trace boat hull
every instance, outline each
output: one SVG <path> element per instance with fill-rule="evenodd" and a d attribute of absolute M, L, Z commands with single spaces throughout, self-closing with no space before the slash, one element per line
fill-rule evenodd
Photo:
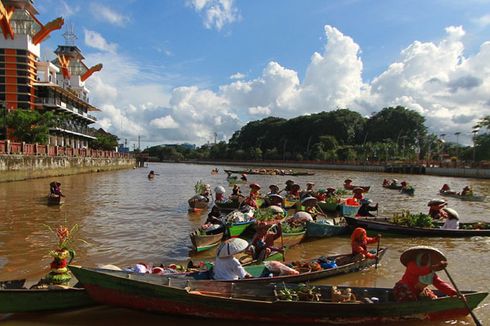
<path fill-rule="evenodd" d="M 470 201 L 481 202 L 485 201 L 486 197 L 486 196 L 471 195 L 467 195 L 463 196 L 456 193 L 452 193 L 448 192 L 440 191 L 440 195 L 447 197 L 457 198 L 464 201 Z"/>
<path fill-rule="evenodd" d="M 199 231 L 194 231 L 194 232 L 190 234 L 191 241 L 193 245 L 193 249 L 197 252 L 200 252 L 205 251 L 214 247 L 218 245 L 221 241 L 223 237 L 223 233 L 215 234 L 207 235 L 209 234 L 202 235 L 204 234 L 199 234 Z"/>
<path fill-rule="evenodd" d="M 330 237 L 332 236 L 348 234 L 350 229 L 347 225 L 333 225 L 325 224 L 314 222 L 307 222 L 306 227 L 306 238 L 317 238 Z"/>
<path fill-rule="evenodd" d="M 47 204 L 51 206 L 62 205 L 64 204 L 64 197 L 57 195 L 48 195 L 47 200 Z"/>
<path fill-rule="evenodd" d="M 397 321 L 405 319 L 424 319 L 443 318 L 468 315 L 468 311 L 458 297 L 446 297 L 428 301 L 417 301 L 402 303 L 397 303 L 390 301 L 374 304 L 362 303 L 356 304 L 325 301 L 316 302 L 275 300 L 273 292 L 282 285 L 261 285 L 168 279 L 162 286 L 162 278 L 153 280 L 146 276 L 131 275 L 117 276 L 111 272 L 103 273 L 94 270 L 71 267 L 74 274 L 83 283 L 90 295 L 99 303 L 161 313 L 222 319 L 290 323 L 331 323 L 381 321 Z M 474 308 L 486 297 L 487 293 L 472 292 L 465 295 L 470 307 Z M 368 294 L 382 298 L 385 294 L 388 298 L 392 289 L 370 289 Z M 317 286 L 323 297 L 329 297 L 330 286 Z M 354 293 L 362 293 L 363 288 L 352 288 Z"/>

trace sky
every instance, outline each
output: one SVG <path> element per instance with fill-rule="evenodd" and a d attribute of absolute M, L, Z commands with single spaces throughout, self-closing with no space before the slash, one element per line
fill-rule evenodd
<path fill-rule="evenodd" d="M 103 128 L 136 147 L 139 136 L 141 149 L 159 144 L 190 143 L 200 145 L 228 139 L 247 122 L 271 116 L 290 118 L 302 115 L 347 108 L 368 117 L 386 107 L 401 105 L 416 111 L 425 117 L 429 132 L 440 135 L 447 141 L 470 144 L 473 127 L 477 121 L 490 113 L 490 0 L 419 0 L 403 1 L 381 0 L 175 0 L 157 1 L 135 0 L 45 0 L 33 2 L 39 12 L 38 18 L 44 23 L 62 15 L 66 25 L 41 44 L 42 59 L 54 59 L 53 52 L 59 44 L 67 44 L 62 34 L 71 28 L 77 36 L 76 44 L 81 50 L 89 67 L 98 63 L 103 63 L 103 70 L 95 73 L 86 83 L 90 91 L 90 103 L 102 110 L 94 114 L 99 121 L 94 126 Z"/>

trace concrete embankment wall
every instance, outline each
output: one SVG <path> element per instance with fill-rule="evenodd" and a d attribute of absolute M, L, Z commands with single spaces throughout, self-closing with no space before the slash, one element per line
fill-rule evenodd
<path fill-rule="evenodd" d="M 337 170 L 357 171 L 366 172 L 380 172 L 397 173 L 392 171 L 386 171 L 386 167 L 383 165 L 366 165 L 332 164 L 321 164 L 293 162 L 283 162 L 279 163 L 269 162 L 230 162 L 208 161 L 201 161 L 197 162 L 186 162 L 190 163 L 216 165 L 241 166 L 245 166 L 285 168 L 295 168 Z M 454 168 L 432 167 L 425 167 L 425 173 L 422 174 L 431 175 L 455 177 L 478 178 L 490 179 L 490 169 L 476 168 Z M 404 174 L 410 174 L 409 170 L 405 170 Z"/>
<path fill-rule="evenodd" d="M 136 166 L 136 160 L 133 158 L 104 158 L 82 157 L 71 157 L 55 156 L 57 157 L 41 156 L 11 155 L 0 155 L 0 182 L 15 181 L 37 178 L 49 177 L 93 172 L 97 172 L 124 169 L 128 169 Z"/>

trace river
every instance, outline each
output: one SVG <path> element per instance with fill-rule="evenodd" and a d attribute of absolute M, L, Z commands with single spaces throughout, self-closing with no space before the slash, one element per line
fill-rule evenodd
<path fill-rule="evenodd" d="M 199 180 L 214 186 L 223 185 L 230 192 L 222 166 L 218 175 L 210 175 L 213 166 L 204 165 L 153 163 L 148 168 L 58 177 L 67 200 L 62 207 L 46 206 L 46 199 L 51 179 L 38 179 L 0 184 L 0 280 L 19 278 L 37 279 L 47 272 L 51 260 L 47 253 L 55 246 L 55 238 L 46 225 L 55 227 L 59 224 L 80 225 L 77 237 L 87 242 L 78 241 L 76 264 L 87 266 L 106 264 L 128 266 L 141 261 L 158 262 L 186 262 L 191 244 L 188 234 L 205 218 L 205 214 L 188 213 L 187 199 L 193 195 L 195 183 Z M 390 248 L 378 268 L 328 279 L 319 283 L 355 286 L 392 287 L 405 271 L 398 257 L 408 247 L 416 245 L 429 245 L 437 247 L 447 255 L 449 264 L 448 269 L 460 289 L 483 290 L 488 292 L 490 238 L 410 238 L 384 237 L 381 244 Z M 427 200 L 437 197 L 437 191 L 445 182 L 458 192 L 466 185 L 471 185 L 475 193 L 490 196 L 490 180 L 430 176 L 319 170 L 308 170 L 316 172 L 315 176 L 303 176 L 291 178 L 303 187 L 307 181 L 314 181 L 317 188 L 331 186 L 339 188 L 346 177 L 352 178 L 353 184 L 372 185 L 367 197 L 380 204 L 379 216 L 389 216 L 405 208 L 413 212 L 428 212 Z M 91 325 L 156 323 L 174 325 L 228 325 L 230 322 L 165 316 L 107 307 L 97 307 L 87 309 L 56 313 L 16 314 L 0 316 L 3 325 Z M 346 236 L 306 242 L 287 252 L 287 260 L 313 257 L 327 254 L 350 252 L 350 240 Z M 490 202 L 468 202 L 448 197 L 449 206 L 458 211 L 462 221 L 490 221 Z M 413 197 L 380 187 L 384 178 L 404 179 L 417 188 Z M 269 184 L 275 183 L 281 187 L 291 177 L 250 175 L 248 181 L 261 183 L 264 193 Z M 483 321 L 490 321 L 490 301 L 488 297 L 474 313 Z M 453 321 L 454 324 L 472 324 L 471 317 Z M 158 174 L 152 181 L 147 178 L 150 169 Z M 423 325 L 420 323 L 406 323 L 403 325 Z M 242 326 L 248 323 L 235 323 Z"/>

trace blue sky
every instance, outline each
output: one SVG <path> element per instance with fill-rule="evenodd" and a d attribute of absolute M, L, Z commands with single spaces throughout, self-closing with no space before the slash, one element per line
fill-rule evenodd
<path fill-rule="evenodd" d="M 165 143 L 189 142 L 201 144 L 214 139 L 214 131 L 220 139 L 227 139 L 245 123 L 272 115 L 286 118 L 339 108 L 349 108 L 368 115 L 388 106 L 403 105 L 425 115 L 430 132 L 451 134 L 461 131 L 460 142 L 470 143 L 471 126 L 490 111 L 490 0 L 407 1 L 245 0 L 216 0 L 162 1 L 120 0 L 116 1 L 48 0 L 34 2 L 40 13 L 38 18 L 45 23 L 58 16 L 65 17 L 65 26 L 73 25 L 78 38 L 76 43 L 84 53 L 88 66 L 103 62 L 104 68 L 89 79 L 87 85 L 91 90 L 91 103 L 101 108 L 98 125 L 132 143 L 141 135 L 142 147 Z M 63 31 L 56 31 L 42 45 L 44 57 L 48 58 L 59 43 L 64 45 Z"/>

